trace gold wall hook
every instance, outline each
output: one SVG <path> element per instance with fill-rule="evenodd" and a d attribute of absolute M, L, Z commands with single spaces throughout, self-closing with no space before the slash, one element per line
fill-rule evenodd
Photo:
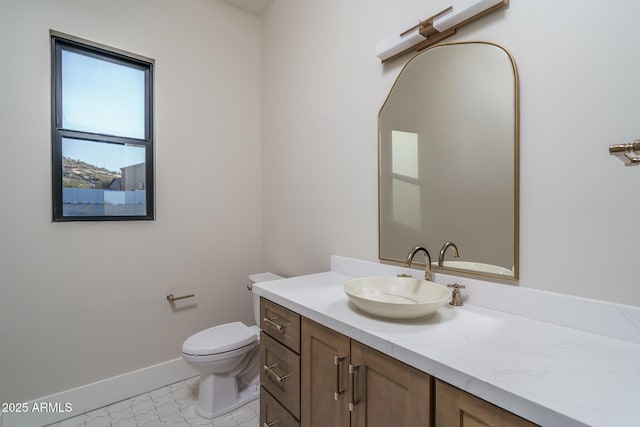
<path fill-rule="evenodd" d="M 625 144 L 609 145 L 609 151 L 610 155 L 613 155 L 621 159 L 625 164 L 625 166 L 636 166 L 640 164 L 640 140 L 635 140 L 633 143 Z"/>

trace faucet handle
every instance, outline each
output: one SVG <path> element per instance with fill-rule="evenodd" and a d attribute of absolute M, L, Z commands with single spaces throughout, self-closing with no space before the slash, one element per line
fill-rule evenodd
<path fill-rule="evenodd" d="M 460 290 L 466 288 L 466 286 L 465 285 L 453 284 L 449 284 L 446 286 L 453 289 L 452 295 L 452 299 L 449 303 L 450 305 L 455 306 L 462 306 L 463 304 L 461 295 Z"/>

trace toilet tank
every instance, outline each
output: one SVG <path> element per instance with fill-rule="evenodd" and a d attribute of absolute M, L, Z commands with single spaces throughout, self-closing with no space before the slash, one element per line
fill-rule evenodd
<path fill-rule="evenodd" d="M 283 279 L 283 277 L 269 272 L 262 273 L 258 273 L 249 275 L 250 280 L 255 283 L 270 281 L 274 280 Z M 257 294 L 252 292 L 253 298 L 253 306 L 254 320 L 256 325 L 259 326 L 260 324 L 260 311 L 259 302 L 260 298 Z"/>

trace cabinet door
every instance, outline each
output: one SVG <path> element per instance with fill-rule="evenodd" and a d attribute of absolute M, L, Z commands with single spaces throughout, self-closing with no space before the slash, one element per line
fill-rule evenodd
<path fill-rule="evenodd" d="M 352 414 L 352 426 L 361 427 L 386 427 L 390 426 L 399 427 L 404 426 L 408 427 L 431 426 L 431 379 L 429 375 L 355 341 L 351 341 L 351 363 L 356 368 L 353 373 L 354 395 L 354 404 Z"/>
<path fill-rule="evenodd" d="M 301 356 L 302 360 L 301 377 L 301 425 L 308 427 L 348 427 L 350 423 L 348 401 L 349 395 L 348 384 L 348 371 L 350 338 L 303 317 L 302 324 L 302 343 Z"/>
<path fill-rule="evenodd" d="M 439 380 L 436 380 L 436 405 L 435 427 L 535 427 L 536 425 L 516 415 L 487 402 Z"/>

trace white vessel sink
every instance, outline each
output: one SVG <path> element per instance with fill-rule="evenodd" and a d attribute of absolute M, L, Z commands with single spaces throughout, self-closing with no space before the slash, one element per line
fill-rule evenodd
<path fill-rule="evenodd" d="M 396 319 L 415 319 L 428 317 L 436 312 L 451 296 L 450 290 L 446 287 L 429 281 L 412 278 L 382 276 L 384 277 L 367 277 L 349 280 L 343 286 L 343 290 L 351 301 L 362 311 L 382 317 Z"/>
<path fill-rule="evenodd" d="M 476 262 L 464 261 L 443 261 L 443 267 L 447 267 L 474 271 L 478 272 L 511 277 L 513 276 L 513 271 L 509 269 L 500 266 Z M 436 261 L 431 264 L 436 267 L 439 265 Z"/>

